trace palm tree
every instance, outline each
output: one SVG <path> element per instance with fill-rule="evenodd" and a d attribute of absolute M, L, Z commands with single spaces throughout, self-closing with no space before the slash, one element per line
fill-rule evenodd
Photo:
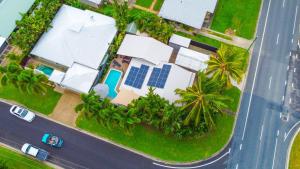
<path fill-rule="evenodd" d="M 78 105 L 75 107 L 75 111 L 78 112 L 82 113 L 84 117 L 89 118 L 94 117 L 92 116 L 97 116 L 99 110 L 101 109 L 101 105 L 99 101 L 100 100 L 100 96 L 96 95 L 94 91 L 92 91 L 88 94 L 81 94 L 80 98 L 81 96 L 82 103 Z"/>
<path fill-rule="evenodd" d="M 45 94 L 47 90 L 46 85 L 47 81 L 48 81 L 47 77 L 43 74 L 35 74 L 33 70 L 31 69 L 24 69 L 26 70 L 22 70 L 18 76 L 18 83 L 19 89 L 30 94 L 34 93 L 37 94 Z"/>
<path fill-rule="evenodd" d="M 14 86 L 18 88 L 18 76 L 22 70 L 22 68 L 16 63 L 10 63 L 10 64 L 4 67 L 0 67 L 1 83 L 2 86 L 5 86 L 9 84 L 9 83 L 14 85 Z"/>
<path fill-rule="evenodd" d="M 185 90 L 180 89 L 176 89 L 176 93 L 181 96 L 181 99 L 175 102 L 183 105 L 181 109 L 188 112 L 184 120 L 184 125 L 189 125 L 192 121 L 194 124 L 197 128 L 203 121 L 209 129 L 213 128 L 215 125 L 214 118 L 216 113 L 223 113 L 223 110 L 228 107 L 224 102 L 230 99 L 224 96 L 219 94 L 220 88 L 219 82 L 207 77 L 203 72 L 199 72 L 196 83 L 191 87 L 189 87 Z"/>
<path fill-rule="evenodd" d="M 230 87 L 232 85 L 231 83 L 231 79 L 236 81 L 239 83 L 242 79 L 242 78 L 244 71 L 243 64 L 244 58 L 243 56 L 244 54 L 237 51 L 234 47 L 227 45 L 222 44 L 218 51 L 217 50 L 217 55 L 211 55 L 210 60 L 206 63 L 208 63 L 208 67 L 206 73 L 208 75 L 212 75 L 212 78 L 216 80 L 220 81 L 224 83 L 226 87 Z"/>

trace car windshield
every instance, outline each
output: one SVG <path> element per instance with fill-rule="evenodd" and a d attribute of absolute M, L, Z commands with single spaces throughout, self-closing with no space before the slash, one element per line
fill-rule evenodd
<path fill-rule="evenodd" d="M 28 113 L 28 111 L 24 109 L 23 109 L 21 113 L 20 112 L 21 117 L 25 117 Z"/>

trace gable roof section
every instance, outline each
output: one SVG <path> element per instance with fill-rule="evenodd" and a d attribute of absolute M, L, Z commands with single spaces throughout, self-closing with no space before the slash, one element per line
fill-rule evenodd
<path fill-rule="evenodd" d="M 44 33 L 35 46 L 31 53 L 32 54 L 42 58 L 62 65 L 70 68 L 74 62 L 96 69 L 98 68 L 117 32 L 115 25 L 115 21 L 113 18 L 97 13 L 87 10 L 82 10 L 65 5 L 63 5 L 58 12 L 52 22 L 52 27 L 49 31 Z"/>
<path fill-rule="evenodd" d="M 163 18 L 179 22 L 190 26 L 199 29 L 201 28 L 205 18 L 207 12 L 209 12 L 213 13 L 215 9 L 216 3 L 217 5 L 217 0 L 165 0 L 163 5 L 159 13 L 159 16 L 163 17 Z"/>
<path fill-rule="evenodd" d="M 117 54 L 137 58 L 143 59 L 153 64 L 157 65 L 161 62 L 169 62 L 169 60 L 172 54 L 173 48 L 153 38 L 149 37 L 139 36 L 127 34 L 124 39 L 117 53 Z"/>

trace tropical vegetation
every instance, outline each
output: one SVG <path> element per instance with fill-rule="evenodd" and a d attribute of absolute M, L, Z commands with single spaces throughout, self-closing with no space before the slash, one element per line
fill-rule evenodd
<path fill-rule="evenodd" d="M 238 51 L 235 47 L 223 44 L 222 44 L 220 48 L 218 49 L 217 54 L 212 54 L 209 61 L 207 62 L 208 66 L 206 73 L 213 76 L 211 77 L 215 80 L 225 84 L 226 87 L 231 87 L 232 85 L 232 80 L 236 81 L 237 83 L 241 82 L 244 72 L 243 62 L 245 61 L 244 56 L 248 53 L 242 53 Z"/>
<path fill-rule="evenodd" d="M 0 168 L 3 169 L 48 169 L 52 168 L 46 165 L 47 164 L 41 163 L 41 162 L 28 157 L 20 154 L 16 152 L 0 146 Z"/>
<path fill-rule="evenodd" d="M 222 114 L 224 110 L 229 106 L 224 103 L 230 99 L 220 93 L 221 87 L 219 82 L 212 78 L 208 78 L 203 72 L 199 72 L 197 78 L 196 82 L 193 86 L 189 87 L 185 90 L 177 89 L 176 92 L 182 98 L 176 102 L 182 104 L 181 110 L 186 110 L 189 114 L 185 117 L 184 124 L 187 125 L 193 123 L 195 127 L 205 124 L 209 129 L 215 128 L 215 118 L 217 113 Z"/>

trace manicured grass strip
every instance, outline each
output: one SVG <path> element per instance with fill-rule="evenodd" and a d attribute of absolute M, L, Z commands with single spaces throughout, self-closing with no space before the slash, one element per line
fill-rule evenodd
<path fill-rule="evenodd" d="M 50 169 L 50 167 L 38 161 L 28 157 L 24 155 L 22 155 L 18 153 L 8 149 L 1 146 L 0 147 L 0 159 L 1 161 L 5 161 L 9 169 Z"/>
<path fill-rule="evenodd" d="M 61 96 L 61 94 L 57 92 L 53 91 L 53 89 L 52 88 L 48 88 L 47 94 L 43 96 L 41 95 L 33 94 L 29 94 L 22 92 L 18 89 L 10 85 L 6 86 L 0 86 L 0 98 L 15 101 L 23 105 L 32 110 L 37 111 L 46 115 L 50 114 L 52 112 Z"/>
<path fill-rule="evenodd" d="M 229 109 L 233 112 L 237 112 L 238 107 L 239 103 L 240 95 L 241 97 L 241 92 L 237 87 L 233 86 L 231 88 L 225 89 L 223 94 L 226 96 L 227 96 L 232 99 L 231 101 L 227 103 L 229 107 Z"/>
<path fill-rule="evenodd" d="M 148 8 L 150 7 L 153 1 L 154 0 L 137 0 L 135 4 L 143 7 Z"/>
<path fill-rule="evenodd" d="M 289 169 L 299 169 L 300 167 L 300 135 L 299 133 L 296 137 L 292 146 L 291 155 L 290 153 Z"/>
<path fill-rule="evenodd" d="M 157 0 L 156 4 L 154 5 L 154 9 L 155 11 L 159 11 L 163 4 L 164 0 Z"/>
<path fill-rule="evenodd" d="M 226 29 L 231 28 L 236 30 L 237 35 L 248 39 L 252 39 L 254 35 L 258 18 L 261 2 L 261 0 L 253 0 L 249 1 L 245 0 L 219 0 L 218 3 L 217 7 L 214 14 L 214 18 L 211 27 L 214 30 L 224 33 Z"/>
<path fill-rule="evenodd" d="M 198 138 L 184 139 L 180 139 L 169 136 L 164 136 L 161 132 L 148 127 L 138 126 L 134 129 L 131 136 L 126 135 L 123 130 L 114 128 L 110 130 L 98 124 L 95 119 L 87 120 L 83 116 L 79 116 L 76 123 L 79 128 L 86 130 L 90 132 L 106 138 L 112 141 L 137 150 L 163 160 L 181 162 L 188 162 L 198 160 L 205 159 L 211 156 L 215 153 L 222 149 L 227 142 L 230 137 L 234 122 L 234 117 L 232 116 L 225 115 L 218 118 L 216 123 L 218 127 L 213 131 L 209 133 L 204 136 Z"/>
<path fill-rule="evenodd" d="M 207 37 L 203 36 L 199 34 L 195 35 L 191 35 L 183 32 L 176 32 L 176 34 L 186 37 L 198 42 L 202 43 L 218 48 L 221 46 L 221 42 L 217 40 Z"/>

